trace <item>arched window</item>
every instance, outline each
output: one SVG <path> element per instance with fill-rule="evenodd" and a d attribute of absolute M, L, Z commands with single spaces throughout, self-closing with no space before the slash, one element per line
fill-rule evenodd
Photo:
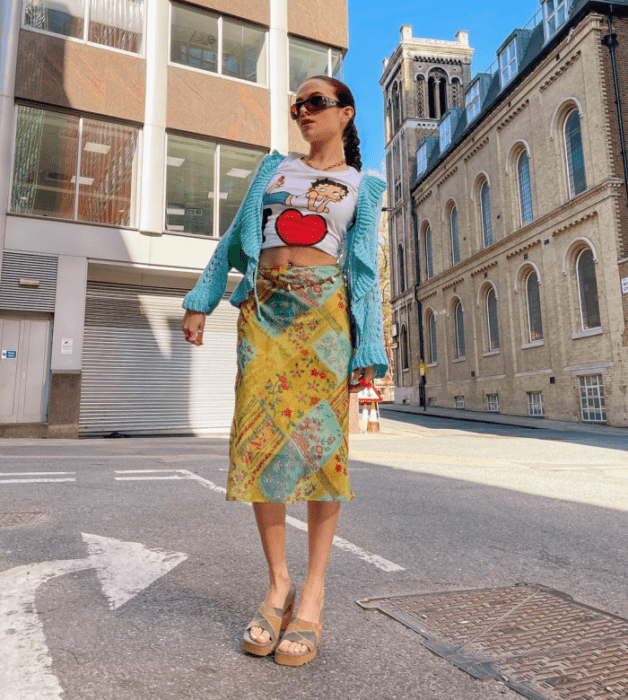
<path fill-rule="evenodd" d="M 427 325 L 428 347 L 428 363 L 437 363 L 437 349 L 436 328 L 434 312 L 428 312 L 426 327 Z"/>
<path fill-rule="evenodd" d="M 447 81 L 445 77 L 440 80 L 439 85 L 440 111 L 440 116 L 444 115 L 447 111 L 448 108 L 447 103 Z"/>
<path fill-rule="evenodd" d="M 565 120 L 564 129 L 564 135 L 568 175 L 569 196 L 573 197 L 582 192 L 586 189 L 586 177 L 580 123 L 580 118 L 578 110 L 573 110 Z"/>
<path fill-rule="evenodd" d="M 493 287 L 491 287 L 486 296 L 487 329 L 488 333 L 488 350 L 492 351 L 500 348 L 499 339 L 497 309 L 497 299 L 495 291 Z"/>
<path fill-rule="evenodd" d="M 425 232 L 424 238 L 425 258 L 425 263 L 426 277 L 428 280 L 432 278 L 434 273 L 433 268 L 433 260 L 432 237 L 431 227 L 428 226 Z"/>
<path fill-rule="evenodd" d="M 388 138 L 391 139 L 394 129 L 392 121 L 392 105 L 391 100 L 388 100 L 386 111 L 386 117 L 388 129 Z"/>
<path fill-rule="evenodd" d="M 460 301 L 457 301 L 454 310 L 455 343 L 455 357 L 460 358 L 465 356 L 465 345 L 464 322 L 464 318 L 462 305 Z"/>
<path fill-rule="evenodd" d="M 425 86 L 426 84 L 424 75 L 418 75 L 416 79 L 417 81 L 417 117 L 425 117 Z"/>
<path fill-rule="evenodd" d="M 525 226 L 533 220 L 533 214 L 529 167 L 529 160 L 527 151 L 523 150 L 517 161 L 517 170 L 519 194 L 521 226 Z"/>
<path fill-rule="evenodd" d="M 459 230 L 458 227 L 458 216 L 457 207 L 453 206 L 451 210 L 450 217 L 450 233 L 452 257 L 452 265 L 457 265 L 460 261 Z"/>
<path fill-rule="evenodd" d="M 405 290 L 405 274 L 404 253 L 402 244 L 398 244 L 398 261 L 399 277 L 399 281 L 400 293 L 403 293 Z"/>
<path fill-rule="evenodd" d="M 491 209 L 490 202 L 490 187 L 487 180 L 485 180 L 481 188 L 480 196 L 481 204 L 482 232 L 483 230 L 483 246 L 486 247 L 492 245 Z"/>
<path fill-rule="evenodd" d="M 582 328 L 584 330 L 601 326 L 599 309 L 595 267 L 592 251 L 588 248 L 584 248 L 579 254 L 576 262 L 577 278 L 579 294 Z"/>
<path fill-rule="evenodd" d="M 528 275 L 526 279 L 526 295 L 528 319 L 529 343 L 543 338 L 543 333 L 541 311 L 539 285 L 538 274 L 533 270 Z"/>
<path fill-rule="evenodd" d="M 407 332 L 405 324 L 403 325 L 401 331 L 401 347 L 402 365 L 402 369 L 409 369 L 408 352 Z"/>
<path fill-rule="evenodd" d="M 461 102 L 462 92 L 460 80 L 457 78 L 453 78 L 451 83 L 452 87 L 452 106 L 459 108 L 461 107 Z"/>

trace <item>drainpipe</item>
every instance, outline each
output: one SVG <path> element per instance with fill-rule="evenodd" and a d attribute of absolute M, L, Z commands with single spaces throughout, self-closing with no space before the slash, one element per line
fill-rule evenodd
<path fill-rule="evenodd" d="M 624 183 L 627 195 L 627 200 L 626 204 L 628 207 L 628 157 L 626 152 L 621 99 L 617 67 L 616 58 L 616 49 L 619 45 L 616 34 L 612 32 L 612 16 L 613 6 L 610 4 L 610 12 L 608 18 L 608 34 L 602 38 L 602 44 L 608 48 L 610 54 L 614 86 L 615 90 L 615 103 L 617 107 L 617 113 L 620 141 L 621 152 L 624 172 Z"/>
<path fill-rule="evenodd" d="M 419 336 L 420 362 L 424 363 L 424 338 L 423 327 L 422 304 L 418 297 L 418 289 L 421 282 L 420 257 L 418 227 L 418 219 L 413 206 L 411 212 L 413 222 L 415 250 L 415 264 L 416 274 L 415 297 L 417 301 L 418 324 Z M 420 376 L 419 390 L 420 406 L 423 406 L 425 413 L 427 408 L 426 401 L 426 393 L 425 389 L 426 381 L 426 375 L 421 373 Z"/>

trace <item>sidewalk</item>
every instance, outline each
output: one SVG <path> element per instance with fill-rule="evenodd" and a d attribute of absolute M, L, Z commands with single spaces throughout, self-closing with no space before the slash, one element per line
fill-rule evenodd
<path fill-rule="evenodd" d="M 419 415 L 439 418 L 514 426 L 532 429 L 551 430 L 566 432 L 572 432 L 587 433 L 606 436 L 614 436 L 628 439 L 628 428 L 614 427 L 601 424 L 592 424 L 563 421 L 551 420 L 526 416 L 508 415 L 496 413 L 430 406 L 426 411 L 421 407 L 414 405 L 383 402 L 380 406 L 380 410 L 403 413 L 410 413 Z"/>

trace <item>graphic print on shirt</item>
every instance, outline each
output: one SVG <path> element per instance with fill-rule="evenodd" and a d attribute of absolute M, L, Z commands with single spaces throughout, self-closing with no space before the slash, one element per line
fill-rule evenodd
<path fill-rule="evenodd" d="M 328 205 L 335 202 L 339 202 L 348 195 L 348 188 L 343 184 L 328 178 L 322 178 L 315 180 L 304 194 L 293 194 L 283 191 L 277 191 L 286 183 L 284 175 L 267 189 L 263 199 L 264 205 L 281 205 L 287 208 L 276 218 L 275 229 L 278 236 L 286 245 L 295 246 L 311 246 L 320 242 L 328 232 L 327 221 L 322 214 L 330 212 Z M 272 209 L 266 208 L 263 213 L 263 230 L 272 214 Z M 308 214 L 301 214 L 303 210 L 316 213 Z"/>

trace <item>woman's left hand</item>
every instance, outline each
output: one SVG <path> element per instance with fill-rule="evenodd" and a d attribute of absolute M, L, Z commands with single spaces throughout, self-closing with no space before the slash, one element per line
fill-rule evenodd
<path fill-rule="evenodd" d="M 351 382 L 349 385 L 349 393 L 356 393 L 365 388 L 365 385 L 370 385 L 375 378 L 376 370 L 375 365 L 364 368 L 358 368 L 353 371 L 351 377 Z"/>

